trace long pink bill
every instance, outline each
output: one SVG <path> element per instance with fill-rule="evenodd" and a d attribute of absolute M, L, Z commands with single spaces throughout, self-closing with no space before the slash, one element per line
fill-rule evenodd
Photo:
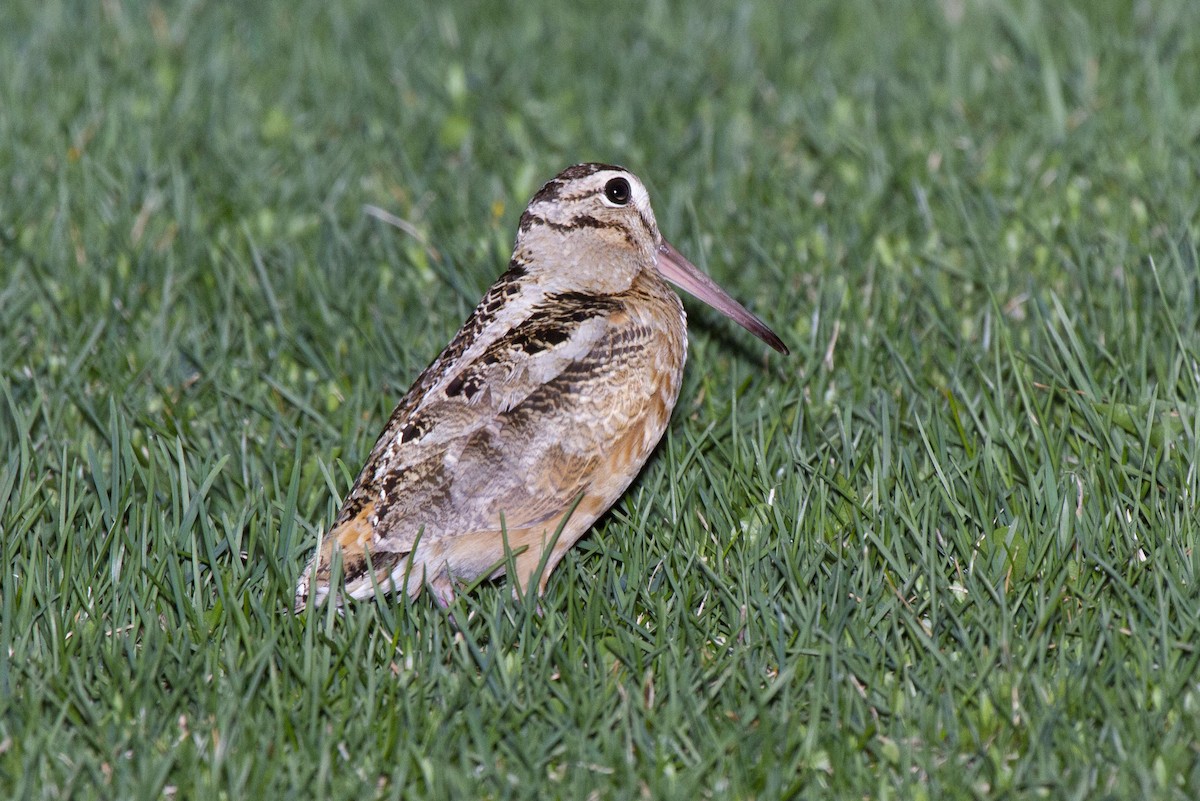
<path fill-rule="evenodd" d="M 664 239 L 659 247 L 657 255 L 657 268 L 661 275 L 672 283 L 708 304 L 733 320 L 782 354 L 788 354 L 789 350 L 780 339 L 764 322 L 744 308 L 709 277 L 692 264 Z"/>

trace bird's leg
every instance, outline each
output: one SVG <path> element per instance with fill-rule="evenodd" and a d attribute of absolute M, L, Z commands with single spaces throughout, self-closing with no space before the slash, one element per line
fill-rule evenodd
<path fill-rule="evenodd" d="M 428 582 L 429 589 L 437 606 L 443 610 L 448 608 L 455 598 L 454 582 L 450 575 L 448 570 L 442 570 L 438 574 L 432 581 Z"/>

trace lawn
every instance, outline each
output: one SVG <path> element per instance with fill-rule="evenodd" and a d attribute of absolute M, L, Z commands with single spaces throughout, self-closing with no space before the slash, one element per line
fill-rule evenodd
<path fill-rule="evenodd" d="M 1200 7 L 1190 0 L 707 3 L 383 3 L 288 0 L 254 3 L 21 0 L 0 4 L 0 790 L 2 798 L 501 798 L 1196 799 L 1200 789 Z M 401 393 L 442 348 L 507 261 L 521 210 L 537 187 L 569 163 L 620 162 L 647 181 L 663 233 L 778 331 L 793 351 L 786 359 L 692 300 L 690 365 L 669 431 L 637 482 L 554 573 L 540 613 L 486 581 L 443 612 L 428 597 L 292 615 L 294 582 Z M 400 217 L 403 229 L 382 223 L 367 205 Z"/>

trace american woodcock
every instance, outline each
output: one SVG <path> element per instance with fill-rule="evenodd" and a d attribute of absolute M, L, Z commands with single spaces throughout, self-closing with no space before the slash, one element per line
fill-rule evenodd
<path fill-rule="evenodd" d="M 625 491 L 663 434 L 679 393 L 687 346 L 685 310 L 668 281 L 715 307 L 783 354 L 788 352 L 780 338 L 662 239 L 644 185 L 629 171 L 602 163 L 570 166 L 538 191 L 521 217 L 512 260 L 447 347 L 418 378 L 397 406 L 297 587 L 297 608 L 327 596 L 365 598 L 378 590 L 417 594 L 427 585 L 443 607 L 452 600 L 456 587 L 515 567 L 515 581 L 525 590 L 540 568 L 539 595 L 562 556 Z"/>

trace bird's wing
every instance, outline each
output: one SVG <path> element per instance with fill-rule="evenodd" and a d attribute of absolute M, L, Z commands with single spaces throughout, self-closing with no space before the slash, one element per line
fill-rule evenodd
<path fill-rule="evenodd" d="M 327 571 L 334 541 L 339 544 L 347 563 L 366 550 L 379 559 L 404 557 L 419 537 L 427 545 L 455 535 L 499 529 L 501 514 L 508 530 L 555 524 L 582 492 L 603 456 L 603 444 L 614 440 L 635 414 L 604 396 L 603 387 L 613 385 L 613 370 L 635 398 L 650 392 L 628 384 L 653 380 L 640 361 L 654 332 L 630 319 L 621 301 L 571 295 L 546 297 L 521 323 L 482 347 L 464 349 L 453 362 L 436 361 L 402 400 L 369 458 L 315 562 Z"/>

